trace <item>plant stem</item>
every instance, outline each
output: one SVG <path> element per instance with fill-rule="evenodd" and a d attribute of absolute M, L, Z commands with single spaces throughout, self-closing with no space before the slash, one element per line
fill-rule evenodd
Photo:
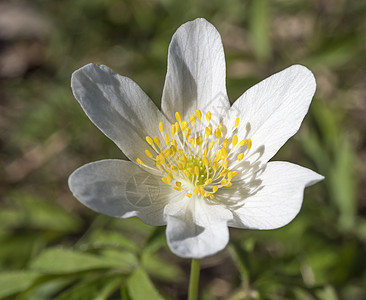
<path fill-rule="evenodd" d="M 188 300 L 197 300 L 198 298 L 199 277 L 200 273 L 200 260 L 198 259 L 192 259 L 190 277 L 189 289 L 188 296 Z"/>

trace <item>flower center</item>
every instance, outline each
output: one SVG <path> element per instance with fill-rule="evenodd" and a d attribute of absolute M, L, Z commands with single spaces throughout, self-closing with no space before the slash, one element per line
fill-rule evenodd
<path fill-rule="evenodd" d="M 176 122 L 171 125 L 170 132 L 166 131 L 162 122 L 159 123 L 160 138 L 156 136 L 152 138 L 147 135 L 146 140 L 153 150 L 145 150 L 146 158 L 155 161 L 155 168 L 152 168 L 144 163 L 142 159 L 136 158 L 137 163 L 146 168 L 160 170 L 162 174 L 162 181 L 177 191 L 187 191 L 186 196 L 191 197 L 193 194 L 214 199 L 214 195 L 220 188 L 232 186 L 232 179 L 239 173 L 235 169 L 250 149 L 252 145 L 251 139 L 244 139 L 239 142 L 238 137 L 235 133 L 240 122 L 240 118 L 236 118 L 234 126 L 231 134 L 226 133 L 227 138 L 223 138 L 223 125 L 220 123 L 214 131 L 211 124 L 211 111 L 206 112 L 206 122 L 202 121 L 202 114 L 200 110 L 196 110 L 196 115 L 190 115 L 190 121 L 182 120 L 181 116 L 179 112 L 175 113 Z"/>

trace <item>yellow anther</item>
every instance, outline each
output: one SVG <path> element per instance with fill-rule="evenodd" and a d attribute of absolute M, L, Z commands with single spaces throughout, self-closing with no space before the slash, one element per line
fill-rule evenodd
<path fill-rule="evenodd" d="M 212 179 L 210 178 L 205 181 L 205 185 L 208 185 L 212 183 Z"/>
<path fill-rule="evenodd" d="M 248 151 L 251 149 L 252 145 L 252 140 L 250 139 L 248 139 L 247 144 Z"/>
<path fill-rule="evenodd" d="M 218 186 L 216 185 L 212 187 L 213 193 L 216 193 L 218 190 Z"/>
<path fill-rule="evenodd" d="M 173 190 L 174 189 L 178 191 L 181 191 L 181 188 L 179 187 L 173 186 Z"/>
<path fill-rule="evenodd" d="M 169 171 L 167 178 L 169 181 L 170 182 L 171 182 L 173 178 L 173 174 L 170 172 Z"/>
<path fill-rule="evenodd" d="M 146 150 L 145 149 L 145 154 L 150 158 L 154 157 L 153 156 L 151 152 L 152 151 Z"/>
<path fill-rule="evenodd" d="M 239 144 L 239 146 L 243 146 L 248 143 L 249 140 L 247 139 L 243 139 Z"/>
<path fill-rule="evenodd" d="M 148 144 L 153 145 L 153 139 L 151 137 L 147 136 L 146 135 L 146 140 Z"/>
<path fill-rule="evenodd" d="M 209 110 L 206 114 L 206 119 L 208 124 L 209 123 L 211 119 L 211 113 Z"/>
<path fill-rule="evenodd" d="M 173 164 L 170 168 L 175 172 L 179 171 L 177 170 L 179 169 L 175 166 Z"/>
<path fill-rule="evenodd" d="M 186 177 L 190 177 L 191 175 L 189 171 L 187 170 L 185 170 L 183 171 Z"/>
<path fill-rule="evenodd" d="M 212 168 L 215 172 L 216 171 L 219 165 L 220 164 L 216 161 L 215 160 L 212 164 Z"/>
<path fill-rule="evenodd" d="M 240 153 L 237 157 L 238 161 L 241 161 L 244 157 L 244 153 Z"/>
<path fill-rule="evenodd" d="M 188 122 L 184 120 L 181 124 L 181 128 L 183 132 L 184 131 L 188 128 L 189 125 Z"/>
<path fill-rule="evenodd" d="M 238 142 L 238 136 L 236 135 L 234 135 L 232 139 L 232 145 L 235 146 Z"/>
<path fill-rule="evenodd" d="M 205 192 L 204 195 L 204 197 L 206 197 L 210 196 L 210 193 L 209 192 Z"/>
<path fill-rule="evenodd" d="M 230 182 L 225 186 L 227 187 L 231 187 L 232 185 L 232 183 Z"/>
<path fill-rule="evenodd" d="M 220 183 L 222 185 L 226 185 L 227 183 L 227 179 L 225 178 L 223 178 Z"/>
<path fill-rule="evenodd" d="M 199 171 L 200 171 L 198 166 L 195 166 L 194 170 L 194 174 L 198 176 L 199 175 Z"/>
<path fill-rule="evenodd" d="M 201 146 L 203 142 L 203 140 L 201 136 L 198 136 L 196 139 L 196 144 L 199 146 Z"/>
<path fill-rule="evenodd" d="M 165 134 L 165 139 L 164 137 L 166 145 L 168 145 L 170 142 L 170 136 L 167 134 Z"/>
<path fill-rule="evenodd" d="M 177 133 L 179 130 L 179 125 L 177 121 L 174 125 L 175 127 L 175 132 Z"/>
<path fill-rule="evenodd" d="M 221 123 L 218 125 L 218 128 L 221 132 L 223 129 L 223 125 Z"/>
<path fill-rule="evenodd" d="M 224 177 L 227 173 L 228 175 L 228 170 L 227 169 L 223 169 L 220 173 L 220 177 Z"/>
<path fill-rule="evenodd" d="M 192 114 L 190 117 L 190 121 L 192 125 L 193 127 L 196 121 L 196 119 L 194 115 Z"/>
<path fill-rule="evenodd" d="M 214 132 L 215 137 L 218 139 L 222 138 L 221 137 L 221 132 L 222 134 L 221 129 L 217 128 Z"/>
<path fill-rule="evenodd" d="M 173 123 L 171 126 L 171 132 L 173 136 L 176 134 L 175 126 Z"/>
<path fill-rule="evenodd" d="M 238 116 L 235 121 L 235 128 L 239 126 L 240 120 L 240 119 Z"/>
<path fill-rule="evenodd" d="M 209 144 L 208 149 L 209 151 L 212 150 L 213 147 L 215 143 L 215 141 L 211 141 Z"/>
<path fill-rule="evenodd" d="M 178 162 L 177 165 L 177 166 L 179 170 L 183 170 L 184 167 L 182 163 Z"/>
<path fill-rule="evenodd" d="M 229 144 L 229 140 L 227 139 L 226 138 L 223 142 L 223 147 L 227 148 Z"/>
<path fill-rule="evenodd" d="M 238 171 L 232 171 L 233 177 L 234 177 L 238 175 Z"/>
<path fill-rule="evenodd" d="M 224 168 L 227 168 L 228 167 L 228 163 L 229 163 L 228 159 L 226 158 L 223 164 Z"/>
<path fill-rule="evenodd" d="M 198 186 L 196 186 L 193 191 L 194 194 L 196 195 L 200 193 L 200 190 Z"/>
<path fill-rule="evenodd" d="M 208 166 L 209 165 L 209 161 L 207 157 L 205 155 L 202 159 L 203 164 L 206 166 Z"/>
<path fill-rule="evenodd" d="M 221 148 L 221 152 L 220 150 L 221 156 L 220 157 L 221 159 L 225 159 L 228 155 L 228 153 L 226 149 L 227 148 Z"/>
<path fill-rule="evenodd" d="M 191 199 L 192 195 L 191 193 L 187 193 L 186 195 L 189 199 L 190 197 Z"/>
<path fill-rule="evenodd" d="M 192 149 L 195 145 L 195 138 L 191 137 L 190 139 L 190 143 L 192 147 Z"/>
<path fill-rule="evenodd" d="M 199 189 L 201 196 L 204 196 L 205 191 L 203 187 L 204 186 L 199 186 Z"/>
<path fill-rule="evenodd" d="M 194 175 L 195 173 L 193 168 L 188 168 L 189 173 L 190 175 Z"/>
<path fill-rule="evenodd" d="M 160 143 L 160 139 L 159 138 L 155 136 L 153 139 L 154 139 L 155 144 L 159 146 L 159 148 L 161 144 Z"/>
<path fill-rule="evenodd" d="M 202 114 L 200 110 L 196 110 L 196 115 L 199 120 L 201 120 L 202 116 Z"/>
<path fill-rule="evenodd" d="M 169 182 L 167 178 L 166 177 L 162 177 L 162 181 L 166 184 L 169 184 Z"/>
<path fill-rule="evenodd" d="M 157 163 L 159 160 L 159 163 L 164 163 L 165 162 L 165 158 L 163 153 L 158 153 L 160 154 L 156 157 Z"/>
<path fill-rule="evenodd" d="M 228 175 L 228 179 L 230 180 L 235 176 L 234 173 L 235 172 L 229 172 Z"/>
<path fill-rule="evenodd" d="M 206 126 L 205 132 L 208 138 L 212 133 L 212 127 L 208 126 L 207 128 Z"/>
<path fill-rule="evenodd" d="M 210 196 L 211 199 L 214 199 L 215 197 L 212 193 Z"/>
<path fill-rule="evenodd" d="M 178 181 L 176 181 L 176 185 L 177 187 L 181 187 L 182 183 Z"/>
<path fill-rule="evenodd" d="M 179 112 L 176 112 L 175 115 L 176 120 L 180 123 L 181 121 L 181 116 Z"/>
<path fill-rule="evenodd" d="M 136 158 L 136 162 L 141 165 L 144 165 L 143 161 L 139 158 Z"/>
<path fill-rule="evenodd" d="M 159 130 L 162 134 L 164 131 L 164 125 L 161 121 L 159 124 Z"/>

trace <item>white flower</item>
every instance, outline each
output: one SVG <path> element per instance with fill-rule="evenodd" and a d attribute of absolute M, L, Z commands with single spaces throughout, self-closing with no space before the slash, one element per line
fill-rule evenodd
<path fill-rule="evenodd" d="M 264 80 L 247 91 L 231 106 L 227 96 L 225 62 L 223 47 L 219 34 L 213 26 L 204 19 L 196 19 L 181 26 L 174 35 L 169 48 L 168 67 L 162 98 L 161 110 L 159 110 L 137 84 L 130 79 L 117 74 L 107 67 L 89 64 L 74 72 L 72 78 L 72 90 L 83 109 L 94 124 L 121 149 L 130 160 L 104 160 L 90 163 L 76 170 L 69 178 L 70 189 L 78 200 L 93 210 L 114 217 L 125 218 L 136 216 L 146 223 L 153 225 L 167 225 L 166 233 L 169 246 L 174 253 L 182 257 L 201 258 L 218 252 L 227 245 L 229 238 L 228 226 L 253 229 L 274 229 L 288 224 L 299 212 L 302 202 L 304 188 L 323 179 L 321 175 L 300 166 L 285 162 L 268 162 L 286 141 L 295 134 L 308 110 L 316 85 L 313 75 L 307 68 L 298 65 L 292 66 Z"/>

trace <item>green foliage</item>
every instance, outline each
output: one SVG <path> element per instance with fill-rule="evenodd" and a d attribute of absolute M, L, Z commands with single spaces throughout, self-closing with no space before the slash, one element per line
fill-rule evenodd
<path fill-rule="evenodd" d="M 324 182 L 306 191 L 303 207 L 298 216 L 289 226 L 273 231 L 232 230 L 229 247 L 220 254 L 202 261 L 201 299 L 244 299 L 351 300 L 366 299 L 366 240 L 365 163 L 366 111 L 365 96 L 366 60 L 365 51 L 366 3 L 358 0 L 338 1 L 230 0 L 226 1 L 118 0 L 47 1 L 35 0 L 28 6 L 49 23 L 50 34 L 45 37 L 16 37 L 11 41 L 0 41 L 7 47 L 17 45 L 15 53 L 25 44 L 29 56 L 29 42 L 39 43 L 38 59 L 29 64 L 20 76 L 3 78 L 0 87 L 0 165 L 0 299 L 33 300 L 133 299 L 182 299 L 186 297 L 189 261 L 177 258 L 169 252 L 165 239 L 165 228 L 148 226 L 136 219 L 120 220 L 98 215 L 79 205 L 67 188 L 67 176 L 83 163 L 106 158 L 125 158 L 119 149 L 92 125 L 74 99 L 70 87 L 70 73 L 88 62 L 102 63 L 135 80 L 159 106 L 165 74 L 167 49 L 172 35 L 180 24 L 198 17 L 205 17 L 215 25 L 222 35 L 227 59 L 228 89 L 232 103 L 247 87 L 293 63 L 303 63 L 313 71 L 318 83 L 317 93 L 299 133 L 277 155 L 276 159 L 289 160 L 312 168 L 326 177 Z M 0 48 L 0 59 L 5 52 Z M 21 31 L 26 35 L 28 27 Z"/>

